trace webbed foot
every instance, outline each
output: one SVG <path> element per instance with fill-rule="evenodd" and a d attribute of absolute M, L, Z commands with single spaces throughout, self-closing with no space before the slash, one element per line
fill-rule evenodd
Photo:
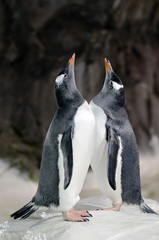
<path fill-rule="evenodd" d="M 64 212 L 63 213 L 63 217 L 65 221 L 78 222 L 86 222 L 90 220 L 84 216 L 81 216 L 78 212 L 80 211 L 76 211 L 71 209 L 71 210 Z"/>
<path fill-rule="evenodd" d="M 109 210 L 116 211 L 120 211 L 121 204 L 114 204 L 112 208 L 108 208 L 96 209 L 97 210 Z"/>

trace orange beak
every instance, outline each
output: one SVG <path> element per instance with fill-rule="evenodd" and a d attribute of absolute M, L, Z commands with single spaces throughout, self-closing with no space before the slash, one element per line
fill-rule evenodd
<path fill-rule="evenodd" d="M 110 75 L 110 67 L 106 58 L 105 59 L 105 66 L 107 70 L 109 77 Z"/>
<path fill-rule="evenodd" d="M 75 61 L 75 53 L 74 53 L 69 61 L 69 69 Z"/>

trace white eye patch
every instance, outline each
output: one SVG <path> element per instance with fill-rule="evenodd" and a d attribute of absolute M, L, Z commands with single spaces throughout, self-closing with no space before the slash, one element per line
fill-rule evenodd
<path fill-rule="evenodd" d="M 58 76 L 55 81 L 58 86 L 62 84 L 63 80 L 65 74 L 62 74 Z"/>
<path fill-rule="evenodd" d="M 123 88 L 123 85 L 121 85 L 113 81 L 112 81 L 114 89 L 117 91 L 118 90 L 121 88 Z"/>

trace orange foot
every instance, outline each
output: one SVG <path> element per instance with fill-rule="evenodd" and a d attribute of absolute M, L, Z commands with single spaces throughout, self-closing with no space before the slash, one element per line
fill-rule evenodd
<path fill-rule="evenodd" d="M 74 210 L 73 207 L 70 211 L 75 214 L 83 217 L 92 217 L 92 215 L 86 210 Z"/>
<path fill-rule="evenodd" d="M 116 211 L 120 211 L 121 204 L 114 204 L 112 208 L 108 208 L 96 209 L 99 210 L 109 210 Z"/>
<path fill-rule="evenodd" d="M 75 211 L 71 209 L 71 210 L 64 212 L 63 213 L 63 217 L 65 221 L 78 222 L 85 222 L 89 221 L 89 219 L 83 216 L 82 216 L 78 213 L 76 213 L 80 211 Z"/>

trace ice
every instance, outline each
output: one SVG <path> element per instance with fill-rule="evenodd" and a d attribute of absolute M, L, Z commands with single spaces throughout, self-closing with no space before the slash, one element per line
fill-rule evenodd
<path fill-rule="evenodd" d="M 95 210 L 101 207 L 110 205 L 110 201 L 104 196 L 102 195 L 84 199 L 79 202 L 76 207 L 78 209 L 88 209 L 93 216 L 91 217 L 89 222 L 68 222 L 63 220 L 61 213 L 53 213 L 52 210 L 47 210 L 45 215 L 42 209 L 33 215 L 29 218 L 25 220 L 15 220 L 11 219 L 1 224 L 0 225 L 0 239 L 3 240 L 72 240 L 79 240 L 83 239 L 92 240 L 135 240 L 133 239 L 141 240 L 145 239 L 155 240 L 159 239 L 159 215 L 141 213 L 138 207 L 134 206 L 122 205 L 120 212 L 107 211 L 101 210 Z M 156 201 L 150 200 L 146 200 L 146 203 L 151 207 L 157 212 L 159 213 L 159 205 Z"/>
<path fill-rule="evenodd" d="M 120 212 L 118 212 L 95 210 L 104 207 L 111 207 L 111 201 L 100 193 L 97 183 L 92 172 L 88 174 L 83 188 L 81 196 L 85 198 L 76 205 L 76 209 L 88 209 L 93 216 L 89 222 L 77 223 L 67 222 L 63 220 L 61 213 L 55 213 L 51 210 L 45 208 L 40 210 L 25 220 L 17 220 L 9 219 L 10 214 L 26 204 L 32 198 L 36 191 L 37 187 L 37 183 L 32 182 L 27 175 L 21 173 L 15 168 L 9 168 L 9 165 L 3 161 L 0 161 L 0 223 L 0 240 L 79 240 L 77 239 L 95 240 L 159 240 L 159 216 L 157 215 L 141 213 L 138 207 L 123 205 Z M 155 158 L 147 155 L 141 157 L 141 169 L 142 191 L 143 196 L 147 198 L 153 198 L 157 201 L 146 199 L 146 203 L 159 214 L 159 191 L 158 193 L 159 185 L 159 157 Z"/>
<path fill-rule="evenodd" d="M 17 169 L 13 167 L 11 168 L 9 164 L 9 163 L 4 160 L 2 161 L 0 158 L 0 223 L 8 219 L 10 215 L 14 211 L 18 209 L 31 200 L 37 189 L 37 183 L 31 181 L 26 173 L 22 173 Z"/>

